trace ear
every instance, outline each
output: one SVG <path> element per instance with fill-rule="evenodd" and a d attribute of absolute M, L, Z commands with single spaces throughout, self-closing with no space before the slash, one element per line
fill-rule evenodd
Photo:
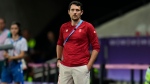
<path fill-rule="evenodd" d="M 68 11 L 69 16 L 70 14 L 68 9 Z"/>
<path fill-rule="evenodd" d="M 83 13 L 83 9 L 81 12 L 81 16 Z"/>

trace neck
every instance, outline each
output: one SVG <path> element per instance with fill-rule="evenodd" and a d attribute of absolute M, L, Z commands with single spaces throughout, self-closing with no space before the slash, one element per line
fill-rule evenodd
<path fill-rule="evenodd" d="M 14 40 L 18 40 L 19 39 L 19 35 L 12 35 L 12 39 Z"/>
<path fill-rule="evenodd" d="M 71 20 L 71 24 L 72 26 L 76 26 L 79 22 L 81 19 L 76 20 L 78 21 Z"/>

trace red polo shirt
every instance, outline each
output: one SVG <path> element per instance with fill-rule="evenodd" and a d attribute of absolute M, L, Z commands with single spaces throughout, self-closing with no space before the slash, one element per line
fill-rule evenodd
<path fill-rule="evenodd" d="M 94 28 L 91 24 L 85 21 L 82 22 L 82 23 L 70 37 L 64 46 L 63 45 L 64 40 L 68 37 L 71 32 L 71 31 L 76 27 L 71 25 L 71 22 L 64 23 L 61 27 L 60 30 L 59 38 L 57 44 L 58 45 L 63 46 L 63 59 L 61 63 L 66 66 L 72 67 L 76 66 L 80 66 L 88 64 L 88 62 L 90 58 L 90 50 L 89 52 L 90 44 L 91 44 L 93 50 L 97 50 L 99 53 L 100 47 L 100 46 L 98 38 Z"/>

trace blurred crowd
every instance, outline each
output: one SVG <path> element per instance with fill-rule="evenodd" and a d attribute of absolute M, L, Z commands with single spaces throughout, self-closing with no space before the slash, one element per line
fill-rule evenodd
<path fill-rule="evenodd" d="M 30 32 L 26 29 L 25 28 L 22 32 L 22 36 L 25 37 L 28 43 L 28 50 L 25 60 L 26 58 L 26 62 L 35 63 L 43 63 L 50 60 L 54 58 L 56 58 L 56 43 L 55 36 L 53 32 L 54 31 L 48 31 L 47 34 L 47 41 L 43 44 L 39 42 L 37 42 L 37 40 L 33 37 L 32 36 Z"/>
<path fill-rule="evenodd" d="M 44 40 L 44 44 L 41 43 L 37 41 L 30 31 L 28 29 L 21 27 L 22 31 L 21 29 L 22 36 L 27 40 L 28 47 L 28 51 L 26 53 L 25 59 L 24 57 L 27 67 L 28 68 L 24 70 L 25 78 L 26 81 L 31 81 L 33 77 L 33 68 L 27 65 L 30 63 L 44 63 L 48 61 L 56 58 L 56 40 L 55 35 L 53 31 L 48 31 L 45 38 L 47 38 L 45 42 Z M 3 44 L 5 40 L 2 39 L 7 39 L 4 37 L 8 36 L 4 34 L 7 29 L 9 32 L 9 28 L 6 28 L 6 22 L 4 18 L 0 18 L 0 43 L 1 41 L 0 45 L 4 45 Z M 2 64 L 0 59 L 0 65 Z M 1 71 L 1 67 L 0 69 Z"/>

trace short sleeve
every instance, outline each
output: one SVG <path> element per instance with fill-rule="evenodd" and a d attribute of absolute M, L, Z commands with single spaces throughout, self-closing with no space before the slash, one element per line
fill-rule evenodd
<path fill-rule="evenodd" d="M 11 42 L 9 38 L 8 38 L 4 41 L 4 45 L 9 44 L 11 44 Z"/>
<path fill-rule="evenodd" d="M 26 39 L 23 39 L 22 42 L 21 47 L 21 51 L 27 51 L 28 47 L 27 48 L 27 43 Z"/>

